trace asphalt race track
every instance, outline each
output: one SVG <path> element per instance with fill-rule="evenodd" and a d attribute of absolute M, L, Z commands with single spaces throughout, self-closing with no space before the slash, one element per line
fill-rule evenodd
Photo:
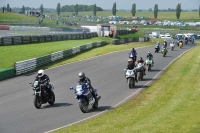
<path fill-rule="evenodd" d="M 30 86 L 29 82 L 34 80 L 36 73 L 28 75 L 21 76 L 6 80 L 0 82 L 0 87 L 1 91 L 0 96 L 0 133 L 41 133 L 61 127 L 81 120 L 102 112 L 116 105 L 125 99 L 129 96 L 137 91 L 147 83 L 153 80 L 153 79 L 158 73 L 162 72 L 165 67 L 169 65 L 170 62 L 183 53 L 191 48 L 195 46 L 195 44 L 190 44 L 184 45 L 182 49 L 176 46 L 174 51 L 168 50 L 169 51 L 166 57 L 163 57 L 161 53 L 153 53 L 154 49 L 154 46 L 146 47 L 137 49 L 138 57 L 142 57 L 145 58 L 147 51 L 151 50 L 154 56 L 154 60 L 155 64 L 151 72 L 146 72 L 147 75 L 144 77 L 144 81 L 139 81 L 134 89 L 129 89 L 124 76 L 124 69 L 127 64 L 129 50 L 117 52 L 69 64 L 58 67 L 44 71 L 49 75 L 51 82 L 55 88 L 55 94 L 56 98 L 55 105 L 51 106 L 48 104 L 44 104 L 41 109 L 36 109 L 33 104 L 33 91 Z M 99 108 L 88 113 L 82 113 L 79 108 L 77 100 L 73 91 L 69 90 L 70 86 L 75 86 L 78 80 L 78 73 L 83 70 L 90 79 L 91 79 L 93 87 L 98 89 L 98 94 L 102 96 L 99 102 Z"/>

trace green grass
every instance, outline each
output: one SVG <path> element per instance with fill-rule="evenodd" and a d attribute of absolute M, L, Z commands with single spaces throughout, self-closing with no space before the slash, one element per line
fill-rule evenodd
<path fill-rule="evenodd" d="M 52 42 L 41 43 L 29 44 L 14 45 L 6 46 L 0 46 L 0 69 L 9 68 L 9 67 L 13 67 L 14 63 L 20 61 L 29 59 L 34 58 L 45 55 L 62 50 L 64 50 L 69 49 L 73 47 L 87 44 L 93 42 L 102 41 L 106 41 L 107 44 L 111 44 L 113 38 L 107 37 L 96 37 L 89 39 L 71 40 L 62 41 Z M 134 37 L 143 37 L 143 34 L 139 33 L 131 34 L 129 34 L 121 35 L 121 37 L 125 36 Z"/>
<path fill-rule="evenodd" d="M 134 98 L 121 106 L 111 110 L 108 112 L 97 117 L 75 125 L 70 126 L 54 132 L 55 133 L 79 133 L 77 132 L 86 133 L 100 133 L 98 132 L 107 133 L 136 133 L 134 132 L 143 133 L 200 133 L 200 113 L 199 109 L 200 105 L 200 81 L 199 77 L 200 61 L 200 52 L 199 54 L 200 47 L 198 46 L 186 54 L 185 54 L 171 65 L 158 80 L 157 80 L 147 88 L 139 95 Z"/>
<path fill-rule="evenodd" d="M 15 62 L 24 60 L 37 57 L 55 52 L 62 50 L 70 49 L 70 48 L 81 45 L 84 45 L 88 43 L 106 40 L 107 42 L 111 41 L 111 38 L 94 37 L 96 38 L 77 40 L 70 40 L 64 41 L 50 42 L 44 43 L 30 44 L 20 45 L 2 46 L 0 48 L 0 69 L 11 67 L 13 67 L 14 63 Z"/>
<path fill-rule="evenodd" d="M 37 70 L 42 68 L 43 69 L 51 68 L 57 66 L 81 60 L 92 57 L 105 54 L 116 51 L 124 50 L 128 49 L 132 49 L 133 47 L 136 48 L 146 46 L 150 46 L 156 44 L 157 40 L 158 41 L 162 42 L 164 39 L 153 39 L 151 40 L 149 41 L 151 42 L 146 42 L 142 43 L 138 42 L 129 43 L 121 45 L 107 45 L 103 46 L 93 49 L 89 50 L 85 52 L 80 53 L 68 58 L 59 60 L 44 66 L 37 68 Z"/>

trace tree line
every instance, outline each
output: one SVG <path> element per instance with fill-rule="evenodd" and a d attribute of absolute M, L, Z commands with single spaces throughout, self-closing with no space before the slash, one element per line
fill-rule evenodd
<path fill-rule="evenodd" d="M 96 16 L 96 12 L 98 11 L 102 11 L 104 10 L 100 7 L 97 7 L 96 4 L 92 5 L 77 5 L 79 4 L 73 5 L 66 5 L 61 7 L 60 3 L 58 3 L 56 9 L 57 15 L 60 16 L 60 12 L 75 12 L 76 17 L 78 14 L 78 12 L 87 11 L 93 11 L 93 15 Z M 14 10 L 20 10 L 20 13 L 25 13 L 25 10 L 33 10 L 37 9 L 41 11 L 40 12 L 42 15 L 44 11 L 55 11 L 54 9 L 50 8 L 43 8 L 43 4 L 41 4 L 40 8 L 34 8 L 26 7 L 23 5 L 21 9 L 19 8 L 14 8 Z M 175 11 L 176 13 L 176 18 L 179 19 L 181 15 L 182 10 L 181 7 L 181 3 L 178 3 L 175 10 L 173 9 L 168 8 L 168 11 Z M 153 12 L 155 20 L 158 16 L 158 12 L 163 10 L 159 10 L 158 5 L 159 4 L 155 4 L 154 9 L 154 10 L 151 9 L 153 8 L 149 8 L 148 12 L 149 11 L 154 11 Z M 117 10 L 117 6 L 115 1 L 112 8 L 112 15 L 116 16 Z M 136 14 L 136 5 L 135 2 L 132 6 L 131 10 L 132 16 L 135 16 Z M 7 5 L 7 9 L 8 11 L 10 7 L 8 3 Z M 200 4 L 199 6 L 199 19 L 200 17 Z"/>

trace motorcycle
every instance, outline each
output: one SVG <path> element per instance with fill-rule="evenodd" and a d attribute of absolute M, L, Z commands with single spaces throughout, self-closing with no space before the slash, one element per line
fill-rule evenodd
<path fill-rule="evenodd" d="M 30 84 L 32 84 L 32 90 L 33 88 L 34 94 L 33 93 L 34 97 L 33 101 L 34 105 L 37 109 L 40 109 L 42 104 L 44 104 L 48 102 L 51 106 L 52 105 L 55 103 L 55 95 L 53 89 L 54 91 L 54 86 L 49 84 L 49 86 L 50 86 L 48 90 L 46 90 L 48 89 L 43 87 L 43 86 L 44 85 L 38 82 L 40 81 L 36 81 L 33 83 L 33 85 L 31 81 Z"/>
<path fill-rule="evenodd" d="M 92 92 L 89 88 L 89 85 L 86 83 L 82 82 L 78 82 L 78 83 L 76 87 L 77 88 L 70 87 L 70 90 L 74 90 L 74 92 L 76 95 L 76 97 L 74 98 L 78 99 L 79 106 L 80 110 L 84 113 L 88 113 L 92 108 L 97 109 L 98 107 L 98 101 L 100 100 L 101 96 L 98 96 L 96 88 L 95 90 L 94 88 L 95 94 L 97 97 L 97 102 L 95 99 L 93 95 L 92 96 Z"/>
<path fill-rule="evenodd" d="M 155 53 L 158 53 L 160 49 L 161 48 L 155 47 Z"/>
<path fill-rule="evenodd" d="M 179 42 L 179 48 L 182 48 L 183 44 L 182 42 Z"/>
<path fill-rule="evenodd" d="M 147 58 L 146 60 L 147 70 L 150 71 L 151 71 L 151 67 L 153 67 L 153 63 L 151 59 Z"/>
<path fill-rule="evenodd" d="M 167 53 L 167 49 L 165 47 L 164 50 L 163 48 L 161 52 L 163 55 L 163 57 L 165 57 Z"/>
<path fill-rule="evenodd" d="M 137 59 L 137 56 L 135 55 L 134 57 L 132 53 L 130 53 L 129 55 L 129 59 L 130 57 L 133 61 L 134 64 Z"/>
<path fill-rule="evenodd" d="M 171 51 L 175 48 L 175 44 L 171 43 L 170 44 Z"/>
<path fill-rule="evenodd" d="M 139 63 L 136 68 L 137 72 L 138 72 L 137 77 L 138 75 L 137 79 L 138 77 L 138 81 L 142 81 L 143 80 L 144 72 L 144 65 L 141 63 Z"/>
<path fill-rule="evenodd" d="M 129 87 L 130 89 L 134 87 L 135 85 L 135 76 L 136 70 L 135 69 L 131 70 L 127 69 L 124 69 L 126 72 L 125 76 L 127 80 L 127 82 L 129 85 Z"/>
<path fill-rule="evenodd" d="M 188 40 L 185 40 L 185 44 L 187 45 L 188 44 Z"/>

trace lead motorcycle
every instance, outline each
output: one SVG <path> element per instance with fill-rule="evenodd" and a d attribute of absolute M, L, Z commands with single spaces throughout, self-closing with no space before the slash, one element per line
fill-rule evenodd
<path fill-rule="evenodd" d="M 129 87 L 130 89 L 134 87 L 135 85 L 135 76 L 136 70 L 134 69 L 130 70 L 128 69 L 124 69 L 125 72 L 125 76 L 127 80 L 127 82 L 129 85 Z"/>
<path fill-rule="evenodd" d="M 97 98 L 97 101 L 95 101 L 95 99 L 91 92 L 93 92 L 90 89 L 88 84 L 83 82 L 78 82 L 77 86 L 75 87 L 77 88 L 70 87 L 70 90 L 74 90 L 74 92 L 76 95 L 76 97 L 74 98 L 78 99 L 79 106 L 80 110 L 84 113 L 88 113 L 92 108 L 95 109 L 99 108 L 98 107 L 98 101 L 100 100 L 101 96 L 98 96 L 97 91 L 98 90 L 94 89 L 95 94 Z"/>
<path fill-rule="evenodd" d="M 48 89 L 43 87 L 43 83 L 42 85 L 39 81 L 34 81 L 33 85 L 31 81 L 30 84 L 32 84 L 32 88 L 34 92 L 34 97 L 33 101 L 34 105 L 37 109 L 40 109 L 42 104 L 44 104 L 48 102 L 51 106 L 52 105 L 55 103 L 55 95 L 53 89 L 54 91 L 54 86 L 49 84 L 49 88 Z"/>

